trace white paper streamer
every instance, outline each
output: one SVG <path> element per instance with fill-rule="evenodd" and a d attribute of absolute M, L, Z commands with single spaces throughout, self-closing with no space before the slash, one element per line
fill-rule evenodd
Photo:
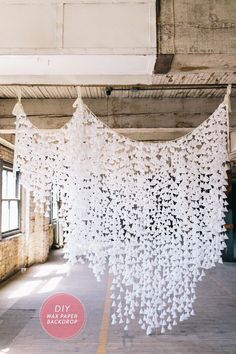
<path fill-rule="evenodd" d="M 204 275 L 203 269 L 211 268 L 218 262 L 222 262 L 221 254 L 225 246 L 224 216 L 226 211 L 227 160 L 227 133 L 228 111 L 225 102 L 221 103 L 214 113 L 191 133 L 173 141 L 157 143 L 146 143 L 135 141 L 121 136 L 105 125 L 94 116 L 79 98 L 76 102 L 77 109 L 70 121 L 56 132 L 46 132 L 35 127 L 21 110 L 17 110 L 17 127 L 15 157 L 16 168 L 21 172 L 21 183 L 33 193 L 37 211 L 49 213 L 49 199 L 52 183 L 60 190 L 62 201 L 60 217 L 66 239 L 65 254 L 70 263 L 87 261 L 99 281 L 107 266 L 113 275 L 112 292 L 112 324 L 119 323 L 127 330 L 131 320 L 135 319 L 148 335 L 158 328 L 162 333 L 194 314 L 193 305 L 196 298 L 195 291 L 197 281 Z"/>

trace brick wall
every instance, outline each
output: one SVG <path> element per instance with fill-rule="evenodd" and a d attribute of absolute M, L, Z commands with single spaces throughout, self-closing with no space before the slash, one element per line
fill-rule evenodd
<path fill-rule="evenodd" d="M 0 159 L 4 160 L 4 161 L 12 163 L 13 162 L 13 158 L 14 154 L 13 151 L 6 147 L 0 144 Z"/>
<path fill-rule="evenodd" d="M 4 280 L 19 270 L 23 267 L 27 267 L 35 263 L 42 263 L 47 260 L 50 248 L 53 242 L 53 231 L 49 223 L 49 219 L 34 213 L 34 206 L 31 198 L 29 195 L 29 211 L 26 210 L 27 206 L 26 197 L 27 199 L 27 194 L 22 188 L 21 209 L 21 233 L 17 235 L 11 236 L 0 240 L 0 280 Z M 13 151 L 1 145 L 0 146 L 0 159 L 12 163 L 13 159 Z M 26 220 L 26 215 L 30 216 L 27 224 Z"/>

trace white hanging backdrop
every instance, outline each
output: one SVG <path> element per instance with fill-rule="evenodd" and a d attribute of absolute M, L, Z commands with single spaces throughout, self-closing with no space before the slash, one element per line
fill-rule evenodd
<path fill-rule="evenodd" d="M 48 213 L 50 192 L 53 184 L 60 190 L 62 202 L 60 217 L 66 239 L 65 255 L 71 263 L 87 261 L 99 281 L 107 266 L 112 274 L 112 324 L 121 323 L 126 331 L 131 320 L 135 319 L 148 335 L 158 327 L 162 333 L 194 314 L 193 305 L 196 298 L 195 292 L 196 284 L 204 274 L 203 269 L 211 268 L 218 262 L 222 262 L 221 254 L 225 246 L 224 216 L 226 211 L 227 160 L 228 110 L 227 96 L 212 115 L 189 134 L 173 141 L 154 143 L 138 142 L 121 136 L 105 125 L 86 107 L 80 99 L 76 100 L 77 109 L 70 121 L 55 132 L 49 132 L 36 128 L 27 117 L 19 101 L 14 108 L 17 129 L 14 168 L 21 172 L 21 184 L 32 191 L 37 211 Z"/>

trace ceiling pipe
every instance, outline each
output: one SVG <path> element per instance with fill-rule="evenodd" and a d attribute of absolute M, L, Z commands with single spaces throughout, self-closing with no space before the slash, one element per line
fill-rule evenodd
<path fill-rule="evenodd" d="M 127 87 L 123 86 L 110 86 L 106 87 L 105 91 L 107 96 L 110 96 L 113 91 L 125 91 L 129 90 L 134 92 L 137 91 L 141 91 L 166 90 L 195 90 L 193 89 L 200 90 L 204 90 L 209 89 L 207 90 L 216 89 L 226 89 L 228 85 L 229 84 L 161 84 L 163 85 L 160 84 L 156 85 L 140 85 Z M 236 88 L 236 84 L 231 84 L 232 88 Z"/>
<path fill-rule="evenodd" d="M 104 84 L 79 84 L 75 85 L 71 84 L 23 84 L 13 83 L 11 84 L 0 84 L 0 87 L 39 87 L 37 88 L 44 87 L 68 87 L 75 88 L 75 91 L 78 86 L 88 88 L 98 87 L 103 88 L 122 89 L 126 90 L 130 89 L 135 90 L 141 90 L 147 89 L 151 90 L 164 89 L 181 89 L 179 90 L 186 89 L 209 89 L 226 88 L 230 83 L 226 83 L 204 84 L 150 84 L 124 85 L 111 85 L 111 86 Z M 236 83 L 232 83 L 231 82 L 233 88 L 236 88 Z"/>

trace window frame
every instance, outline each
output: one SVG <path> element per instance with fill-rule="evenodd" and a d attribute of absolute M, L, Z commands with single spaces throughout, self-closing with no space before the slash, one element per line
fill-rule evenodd
<path fill-rule="evenodd" d="M 7 161 L 0 159 L 0 240 L 2 240 L 10 236 L 12 236 L 20 233 L 21 231 L 21 190 L 19 180 L 19 174 L 17 171 L 16 180 L 16 192 L 17 198 L 7 199 L 10 200 L 14 200 L 18 202 L 18 227 L 15 229 L 10 230 L 3 232 L 2 231 L 2 201 L 6 200 L 2 197 L 3 192 L 2 187 L 2 176 L 4 168 L 5 167 L 11 171 L 13 171 L 13 164 Z"/>

